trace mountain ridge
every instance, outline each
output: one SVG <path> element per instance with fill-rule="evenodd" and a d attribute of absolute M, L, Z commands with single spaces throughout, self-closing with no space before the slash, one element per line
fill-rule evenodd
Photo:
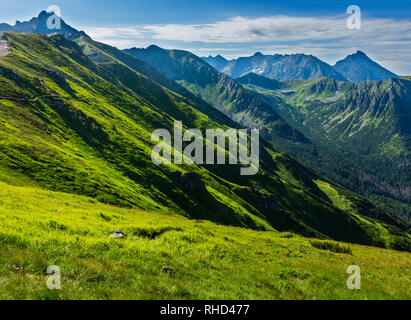
<path fill-rule="evenodd" d="M 272 107 L 259 99 L 246 90 L 227 75 L 219 72 L 200 58 L 187 51 L 181 50 L 168 50 L 160 48 L 156 46 L 151 46 L 144 49 L 126 49 L 125 52 L 149 64 L 170 78 L 176 81 L 197 96 L 224 113 L 237 122 L 248 127 L 253 127 L 263 129 L 263 136 L 267 139 L 277 143 L 286 143 L 287 140 L 295 140 L 308 146 L 311 142 L 299 132 L 288 125 L 272 108 Z M 270 132 L 260 126 L 261 118 L 271 123 Z"/>

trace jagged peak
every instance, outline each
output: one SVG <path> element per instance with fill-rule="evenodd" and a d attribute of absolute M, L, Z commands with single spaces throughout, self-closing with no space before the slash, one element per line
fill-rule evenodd
<path fill-rule="evenodd" d="M 356 58 L 360 58 L 365 59 L 363 58 L 371 60 L 363 51 L 359 50 L 356 51 L 356 52 L 346 57 L 349 58 L 347 57 Z"/>
<path fill-rule="evenodd" d="M 363 51 L 360 50 L 356 50 L 358 51 L 354 54 L 356 55 L 368 57 L 367 56 Z"/>
<path fill-rule="evenodd" d="M 42 10 L 38 15 L 37 18 L 39 19 L 43 17 L 48 17 L 52 15 L 54 13 L 47 12 L 46 10 Z"/>
<path fill-rule="evenodd" d="M 216 58 L 226 60 L 227 60 L 227 59 L 219 54 L 214 57 Z"/>

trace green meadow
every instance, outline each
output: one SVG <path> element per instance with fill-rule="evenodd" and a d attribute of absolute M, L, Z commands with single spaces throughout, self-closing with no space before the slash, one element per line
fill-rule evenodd
<path fill-rule="evenodd" d="M 409 253 L 352 244 L 309 239 L 288 232 L 266 231 L 254 231 L 249 229 L 219 225 L 205 220 L 191 220 L 177 215 L 122 208 L 100 203 L 91 198 L 29 187 L 17 187 L 0 182 L 0 299 L 411 299 L 411 281 L 410 277 L 411 257 Z M 46 270 L 49 265 L 58 265 L 61 270 L 61 290 L 49 290 L 46 285 L 47 277 Z M 349 265 L 358 265 L 361 269 L 361 290 L 348 290 L 346 283 L 348 276 L 346 270 Z M 110 234 L 118 228 L 127 236 L 122 239 L 110 238 Z M 163 264 L 173 268 L 174 272 L 170 274 L 162 271 Z"/>

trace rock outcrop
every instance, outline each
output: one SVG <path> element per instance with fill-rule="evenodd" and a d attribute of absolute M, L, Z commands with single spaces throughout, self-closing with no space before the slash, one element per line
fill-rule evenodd
<path fill-rule="evenodd" d="M 193 191 L 197 191 L 206 192 L 206 187 L 201 177 L 198 173 L 193 172 L 189 172 L 187 173 L 182 173 L 180 177 L 179 178 L 179 182 L 186 188 Z"/>

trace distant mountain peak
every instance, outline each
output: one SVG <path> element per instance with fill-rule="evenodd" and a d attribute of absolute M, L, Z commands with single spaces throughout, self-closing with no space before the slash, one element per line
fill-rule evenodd
<path fill-rule="evenodd" d="M 156 45 L 153 44 L 149 46 L 145 49 L 150 50 L 163 50 L 163 49 Z"/>
<path fill-rule="evenodd" d="M 357 51 L 354 55 L 367 57 L 368 59 L 368 57 L 363 51 L 359 50 L 357 50 Z"/>
<path fill-rule="evenodd" d="M 47 12 L 46 10 L 42 10 L 39 14 L 37 18 L 40 19 L 45 17 L 47 18 L 53 14 L 52 12 Z"/>
<path fill-rule="evenodd" d="M 210 55 L 207 57 L 202 57 L 203 60 L 218 70 L 220 70 L 226 66 L 229 62 L 227 59 L 219 54 L 214 57 Z"/>
<path fill-rule="evenodd" d="M 215 56 L 210 55 L 207 57 L 202 57 L 202 59 L 212 59 L 220 61 L 224 61 L 228 62 L 228 60 L 224 57 L 221 55 L 219 54 Z"/>
<path fill-rule="evenodd" d="M 50 17 L 55 13 L 42 10 L 37 17 L 34 17 L 28 21 L 24 21 L 22 22 L 18 20 L 16 21 L 15 25 L 10 25 L 6 23 L 0 23 L 0 32 L 4 32 L 11 31 L 22 33 L 37 33 L 51 35 L 49 34 L 59 33 L 67 38 L 71 39 L 79 36 L 83 36 L 90 37 L 84 32 L 78 30 L 65 23 L 65 22 L 61 17 L 60 25 L 60 29 L 49 29 L 47 22 Z"/>
<path fill-rule="evenodd" d="M 279 54 L 265 55 L 260 52 L 256 52 L 253 56 L 245 57 L 223 62 L 215 58 L 203 58 L 205 61 L 218 70 L 234 78 L 239 78 L 249 73 L 255 73 L 266 77 L 270 79 L 282 80 L 301 79 L 308 79 L 324 77 L 333 78 L 339 80 L 345 80 L 345 78 L 333 69 L 330 65 L 311 55 L 299 54 L 289 54 L 283 55 Z"/>

